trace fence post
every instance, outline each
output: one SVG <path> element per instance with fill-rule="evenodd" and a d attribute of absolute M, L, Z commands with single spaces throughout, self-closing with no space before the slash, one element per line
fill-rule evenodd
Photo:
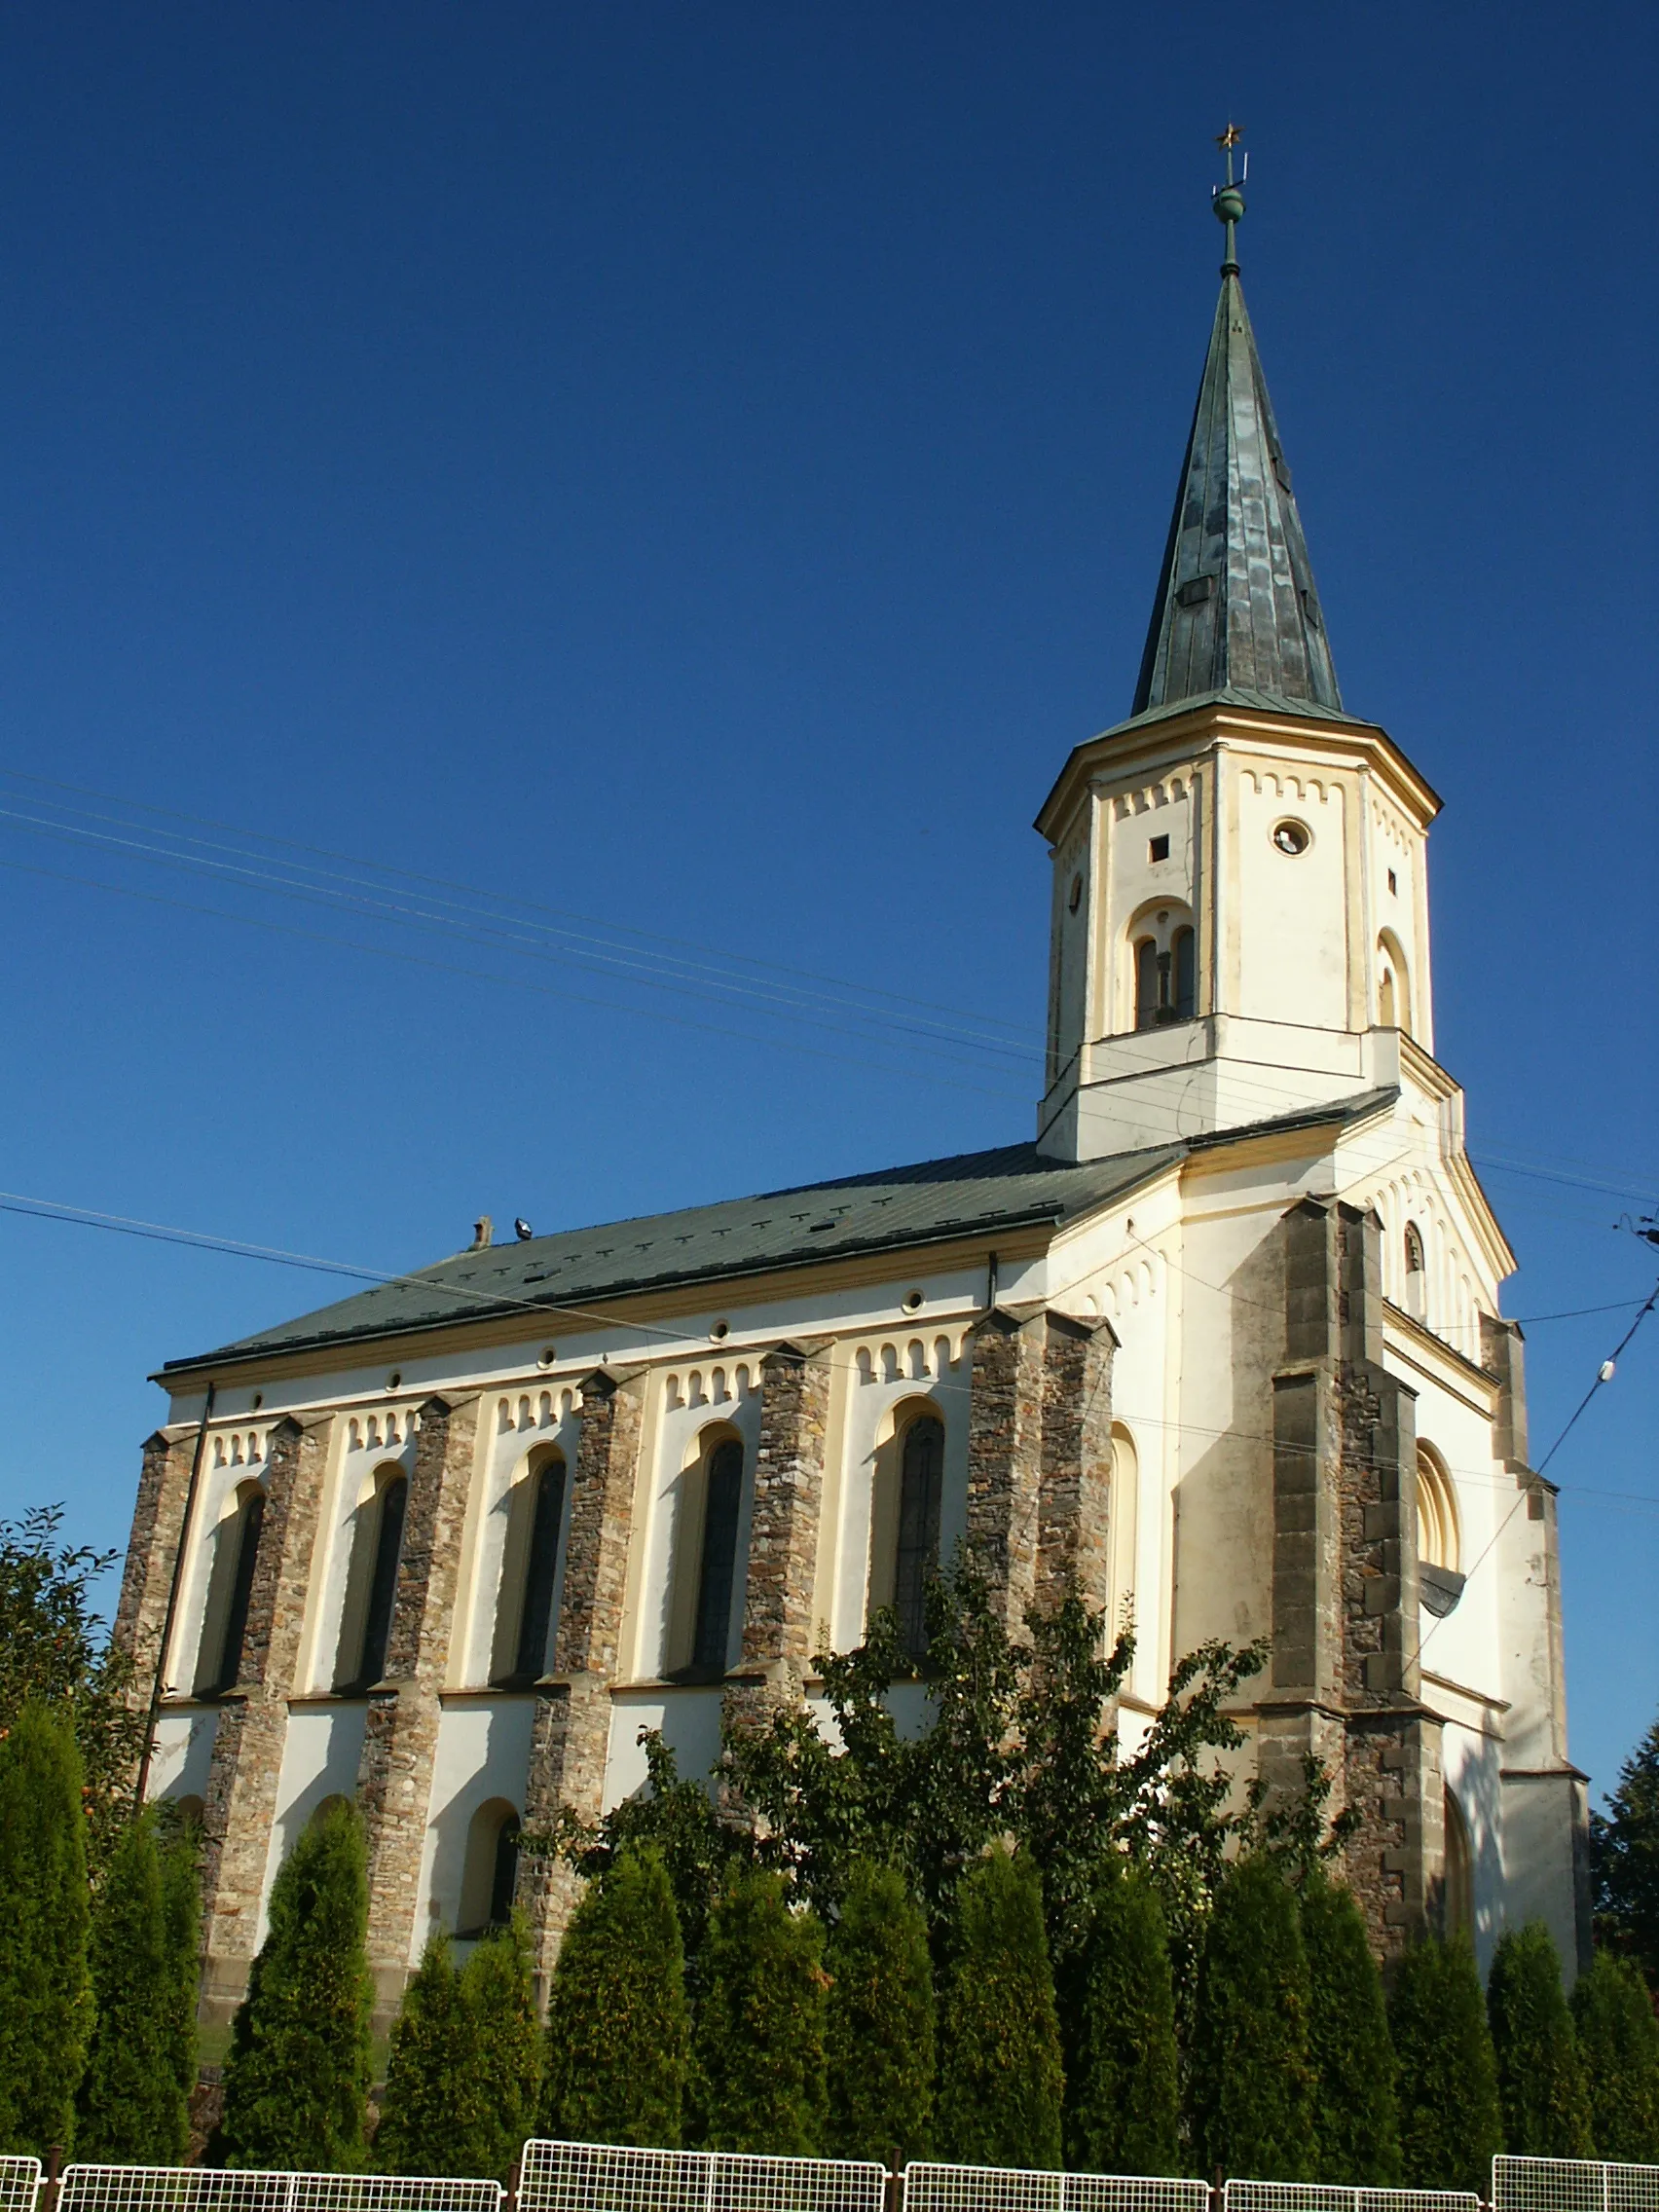
<path fill-rule="evenodd" d="M 896 2147 L 891 2155 L 891 2163 L 884 2182 L 884 2212 L 903 2212 L 904 2171 L 902 2154 Z"/>
<path fill-rule="evenodd" d="M 63 2157 L 63 2146 L 55 2144 L 48 2147 L 46 2175 L 39 2201 L 39 2212 L 55 2212 L 61 2186 L 61 2168 Z"/>
<path fill-rule="evenodd" d="M 502 2212 L 517 2212 L 521 2165 L 516 2159 L 510 2167 L 505 2191 L 502 2201 Z"/>
<path fill-rule="evenodd" d="M 1209 2200 L 1210 2212 L 1226 2212 L 1226 2179 L 1222 2166 L 1218 2163 L 1215 2167 L 1209 2193 Z"/>

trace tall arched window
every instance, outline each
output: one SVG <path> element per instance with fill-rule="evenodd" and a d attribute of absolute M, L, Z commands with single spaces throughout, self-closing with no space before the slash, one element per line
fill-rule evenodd
<path fill-rule="evenodd" d="M 510 1920 L 516 1882 L 521 1823 L 517 1810 L 505 1799 L 493 1799 L 478 1808 L 469 1824 L 463 1867 L 457 1934 L 463 1938 L 480 1937 L 494 1928 L 506 1926 Z"/>
<path fill-rule="evenodd" d="M 1423 1240 L 1416 1224 L 1408 1222 L 1403 1230 L 1404 1263 L 1405 1310 L 1415 1319 L 1422 1322 L 1426 1317 L 1426 1275 Z"/>
<path fill-rule="evenodd" d="M 716 1445 L 708 1457 L 691 1663 L 700 1674 L 723 1674 L 727 1665 L 743 1482 L 744 1449 L 739 1439 L 728 1439 Z"/>
<path fill-rule="evenodd" d="M 925 1656 L 928 1645 L 926 1596 L 928 1582 L 938 1569 L 943 1480 L 944 1433 L 941 1421 L 932 1414 L 920 1414 L 902 1432 L 898 1525 L 893 1596 L 903 1646 L 913 1659 Z"/>
<path fill-rule="evenodd" d="M 199 1697 L 219 1694 L 236 1687 L 240 1670 L 265 1505 L 265 1493 L 257 1484 L 246 1483 L 238 1490 L 233 1512 L 220 1521 L 214 1539 L 214 1550 L 194 1691 Z"/>
<path fill-rule="evenodd" d="M 391 1464 L 377 1470 L 373 1492 L 358 1507 L 337 1663 L 336 1687 L 342 1691 L 364 1690 L 384 1677 L 395 1603 L 408 1492 L 407 1480 L 399 1466 Z"/>
<path fill-rule="evenodd" d="M 567 1465 L 562 1454 L 553 1450 L 534 1461 L 522 1487 L 527 1494 L 512 1501 L 507 1547 L 503 1565 L 494 1677 L 501 1686 L 529 1684 L 544 1674 L 560 1561 L 560 1541 L 567 1487 Z"/>
<path fill-rule="evenodd" d="M 1432 1446 L 1419 1442 L 1417 1457 L 1418 1543 L 1419 1562 L 1455 1573 L 1459 1570 L 1460 1547 L 1456 1495 L 1448 1469 Z"/>

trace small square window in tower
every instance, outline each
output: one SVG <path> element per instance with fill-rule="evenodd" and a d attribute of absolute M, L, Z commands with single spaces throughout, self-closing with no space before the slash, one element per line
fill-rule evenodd
<path fill-rule="evenodd" d="M 1149 841 L 1149 858 L 1151 863 L 1155 864 L 1168 861 L 1170 851 L 1170 838 L 1167 833 L 1151 837 Z"/>

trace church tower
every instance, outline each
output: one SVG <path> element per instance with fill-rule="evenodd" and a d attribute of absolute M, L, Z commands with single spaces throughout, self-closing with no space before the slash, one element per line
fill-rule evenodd
<path fill-rule="evenodd" d="M 1292 484 L 1244 302 L 1234 240 L 1244 205 L 1230 176 L 1214 199 L 1227 238 L 1221 287 L 1130 718 L 1074 750 L 1037 820 L 1053 855 L 1050 1016 L 1039 1150 L 1081 1161 L 1244 1126 L 1398 1081 L 1400 1037 L 1433 1050 L 1424 845 L 1439 800 L 1384 730 L 1345 710 Z"/>

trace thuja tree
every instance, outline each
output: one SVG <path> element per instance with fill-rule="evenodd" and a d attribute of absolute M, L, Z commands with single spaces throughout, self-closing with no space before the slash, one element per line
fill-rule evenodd
<path fill-rule="evenodd" d="M 1659 1724 L 1657 1720 L 1623 1765 L 1605 1816 L 1593 1812 L 1590 1817 L 1591 1861 L 1597 1942 L 1635 1959 L 1651 1990 L 1659 1992 Z"/>
<path fill-rule="evenodd" d="M 629 1845 L 591 1880 L 561 1944 L 551 1985 L 539 2123 L 543 2134 L 572 2140 L 676 2149 L 682 2139 L 690 2035 L 679 1913 L 666 1866 L 656 1850 Z"/>
<path fill-rule="evenodd" d="M 1175 2173 L 1179 2155 L 1179 2092 L 1174 1993 L 1162 1904 L 1151 1879 L 1130 1863 L 1108 1863 L 1090 1904 L 1088 1935 L 1061 1979 L 1065 2083 L 1066 2164 L 1075 2169 L 1121 2174 Z"/>
<path fill-rule="evenodd" d="M 1487 2193 L 1492 2159 L 1503 2147 L 1495 2057 L 1477 1965 L 1466 1936 L 1444 1941 L 1432 1936 L 1410 1948 L 1394 1965 L 1389 1988 L 1388 2020 L 1395 2056 L 1402 2177 L 1409 2189 Z"/>
<path fill-rule="evenodd" d="M 75 2094 L 85 2067 L 93 2012 L 88 1959 L 89 1913 L 83 1772 L 67 1716 L 33 1703 L 19 1712 L 0 1739 L 0 2152 L 44 2155 L 50 2146 L 72 2144 Z"/>
<path fill-rule="evenodd" d="M 1265 2180 L 1297 2181 L 1309 2178 L 1315 2083 L 1309 2041 L 1310 1988 L 1296 1895 L 1272 1858 L 1252 1854 L 1232 1865 L 1217 1893 L 1199 1963 L 1189 2071 L 1192 2138 L 1199 2168 Z"/>
<path fill-rule="evenodd" d="M 90 1955 L 96 2021 L 78 2099 L 76 2147 L 79 2157 L 96 2161 L 166 2165 L 181 2162 L 189 2140 L 188 2084 L 181 2082 L 177 2047 L 179 1974 L 156 1816 L 152 1811 L 129 1825 L 104 1872 L 92 1922 Z"/>
<path fill-rule="evenodd" d="M 198 2037 L 197 2016 L 200 1986 L 201 1920 L 201 1891 L 199 1863 L 200 1830 L 193 1823 L 163 1829 L 161 1860 L 164 1927 L 168 1971 L 163 2002 L 165 2062 L 184 2101 L 186 2113 L 198 2079 Z"/>
<path fill-rule="evenodd" d="M 708 2149 L 790 2156 L 816 2156 L 821 2148 L 827 2114 L 825 2044 L 828 1982 L 823 1964 L 822 1925 L 810 1910 L 791 1907 L 781 1876 L 762 1868 L 737 1871 L 715 1905 L 706 1938 L 703 1994 L 698 2006 L 694 2046 L 694 2083 L 700 2139 Z"/>
<path fill-rule="evenodd" d="M 1055 2002 L 1044 1919 L 1041 1880 L 1033 1860 L 997 1845 L 960 1882 L 943 2010 L 938 2120 L 941 2155 L 954 2161 L 988 2166 L 1058 2168 L 1061 2157 L 1062 2068 Z"/>
<path fill-rule="evenodd" d="M 1309 1976 L 1309 2048 L 1313 2074 L 1313 2130 L 1310 2179 L 1324 2183 L 1384 2187 L 1397 2181 L 1400 2159 L 1394 2056 L 1389 2037 L 1382 1985 L 1362 1916 L 1350 1891 L 1330 1881 L 1321 1869 L 1307 1880 L 1301 1895 L 1301 1922 Z"/>
<path fill-rule="evenodd" d="M 462 2171 L 505 2181 L 527 2136 L 532 2134 L 541 2067 L 542 2034 L 535 2002 L 529 1928 L 522 1915 L 515 1913 L 509 1926 L 494 1930 L 477 1944 L 461 1972 L 461 1995 L 472 2032 L 473 2115 L 462 2148 L 468 2161 Z"/>
<path fill-rule="evenodd" d="M 371 2022 L 372 1989 L 365 1953 L 367 1911 L 366 1851 L 360 1819 L 352 1806 L 341 1804 L 323 1813 L 298 1838 L 272 1886 L 268 1935 L 253 1967 L 246 1998 L 237 2016 L 225 2076 L 221 2140 L 225 2163 L 233 2166 L 353 2171 L 364 2161 L 366 2107 L 372 2065 Z"/>
<path fill-rule="evenodd" d="M 1488 2009 L 1496 2059 L 1505 2151 L 1515 2156 L 1582 2159 L 1591 2155 L 1589 2101 L 1570 2013 L 1563 1990 L 1559 1957 L 1547 1928 L 1535 1921 L 1499 1938 L 1488 1981 Z"/>
<path fill-rule="evenodd" d="M 1596 2157 L 1619 2163 L 1659 2163 L 1659 2027 L 1643 1979 L 1634 1960 L 1598 1949 L 1588 1972 L 1576 1982 L 1570 2003 L 1590 2102 L 1591 2132 Z"/>
<path fill-rule="evenodd" d="M 924 1913 L 896 1867 L 866 1865 L 854 1872 L 830 1939 L 827 2035 L 829 2117 L 824 2152 L 830 2157 L 904 2164 L 931 2155 L 936 2052 L 934 1978 Z"/>
<path fill-rule="evenodd" d="M 391 2175 L 463 2176 L 475 2172 L 466 2149 L 473 2117 L 475 2048 L 471 2026 L 447 1936 L 440 1932 L 429 1937 L 417 1970 L 409 1981 L 391 2034 L 385 2090 L 374 2144 L 374 2165 Z"/>
<path fill-rule="evenodd" d="M 120 1839 L 131 1807 L 131 1790 L 146 1727 L 146 1714 L 130 1693 L 134 1671 L 130 1659 L 111 1644 L 92 1602 L 91 1587 L 121 1556 L 60 1542 L 62 1507 L 52 1505 L 0 1525 L 0 1730 L 11 1726 L 28 1703 L 42 1704 L 69 1723 L 79 1748 L 86 1807 L 86 1846 L 89 1862 L 96 1873 Z"/>

